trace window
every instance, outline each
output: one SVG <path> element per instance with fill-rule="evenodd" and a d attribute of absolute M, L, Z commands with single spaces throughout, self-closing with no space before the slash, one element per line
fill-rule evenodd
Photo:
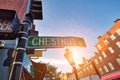
<path fill-rule="evenodd" d="M 104 66 L 105 71 L 108 72 L 109 72 L 108 68 L 106 67 L 108 66 Z"/>
<path fill-rule="evenodd" d="M 100 62 L 102 62 L 103 61 L 101 55 L 99 58 Z"/>
<path fill-rule="evenodd" d="M 119 28 L 116 32 L 119 36 L 120 34 L 120 30 Z"/>
<path fill-rule="evenodd" d="M 99 68 L 99 70 L 100 74 L 104 74 L 102 68 Z"/>
<path fill-rule="evenodd" d="M 92 69 L 92 65 L 90 65 L 91 70 Z"/>
<path fill-rule="evenodd" d="M 114 53 L 114 51 L 111 46 L 110 48 L 109 46 L 108 50 L 112 53 Z"/>
<path fill-rule="evenodd" d="M 98 60 L 96 59 L 95 58 L 95 63 L 98 64 Z"/>
<path fill-rule="evenodd" d="M 110 43 L 109 42 L 106 38 L 104 41 L 104 42 L 106 45 Z"/>
<path fill-rule="evenodd" d="M 87 70 L 89 70 L 89 67 L 87 67 Z"/>
<path fill-rule="evenodd" d="M 98 44 L 97 47 L 99 50 L 103 48 L 99 45 L 101 44 Z"/>
<path fill-rule="evenodd" d="M 120 58 L 116 58 L 117 63 L 120 65 Z"/>
<path fill-rule="evenodd" d="M 120 49 L 120 41 L 117 41 L 116 44 Z"/>
<path fill-rule="evenodd" d="M 113 40 L 116 39 L 116 38 L 113 34 L 111 36 L 110 34 L 110 38 Z"/>
<path fill-rule="evenodd" d="M 102 52 L 102 54 L 104 57 L 105 59 L 107 56 L 105 52 L 104 52 Z"/>
<path fill-rule="evenodd" d="M 115 69 L 111 62 L 108 62 L 108 64 L 111 70 L 114 70 Z"/>

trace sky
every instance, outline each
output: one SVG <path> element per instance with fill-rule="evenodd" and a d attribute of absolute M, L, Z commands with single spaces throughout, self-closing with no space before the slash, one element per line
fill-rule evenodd
<path fill-rule="evenodd" d="M 120 5 L 120 0 L 42 0 L 43 14 L 43 20 L 38 20 L 34 21 L 34 23 L 36 26 L 36 30 L 39 31 L 39 36 L 73 36 L 80 37 L 84 39 L 87 46 L 88 47 L 78 47 L 80 46 L 74 47 L 57 48 L 47 49 L 48 50 L 43 52 L 43 56 L 36 60 L 38 62 L 43 62 L 48 63 L 52 65 L 56 66 L 58 71 L 62 71 L 64 73 L 73 71 L 72 70 L 72 68 L 65 57 L 64 58 L 65 50 L 66 48 L 70 48 L 71 51 L 75 54 L 76 54 L 75 60 L 76 64 L 78 64 L 82 63 L 82 57 L 84 57 L 87 59 L 88 59 L 95 54 L 94 53 L 96 50 L 95 45 L 96 45 L 98 41 L 97 37 L 102 35 L 106 33 L 114 24 L 114 21 L 119 18 L 120 18 L 120 8 L 119 3 Z"/>

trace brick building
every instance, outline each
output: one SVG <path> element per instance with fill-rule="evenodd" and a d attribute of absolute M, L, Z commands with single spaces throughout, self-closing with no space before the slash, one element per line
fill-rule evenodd
<path fill-rule="evenodd" d="M 113 27 L 107 31 L 104 35 L 98 37 L 98 42 L 95 46 L 97 50 L 98 51 L 94 53 L 96 54 L 89 60 L 85 60 L 87 59 L 83 58 L 83 64 L 80 64 L 79 68 L 77 69 L 77 73 L 80 80 L 101 80 L 99 79 L 104 80 L 120 80 L 120 19 L 117 19 L 117 20 L 113 22 L 115 23 Z"/>
<path fill-rule="evenodd" d="M 80 64 L 78 70 L 77 69 L 79 79 L 86 80 L 91 80 L 96 79 L 94 80 L 99 80 L 99 74 L 96 68 L 94 63 L 93 62 L 93 58 L 92 58 L 89 60 L 84 59 L 83 64 Z"/>
<path fill-rule="evenodd" d="M 107 31 L 107 34 L 106 32 L 103 36 L 99 36 L 98 39 L 99 40 L 97 44 L 96 43 L 96 47 L 98 51 L 96 55 L 95 54 L 94 59 L 95 66 L 96 66 L 98 71 L 99 71 L 101 78 L 101 80 L 112 79 L 110 80 L 115 79 L 120 79 L 120 19 L 116 19 L 118 20 L 114 21 L 115 23 L 113 27 Z"/>

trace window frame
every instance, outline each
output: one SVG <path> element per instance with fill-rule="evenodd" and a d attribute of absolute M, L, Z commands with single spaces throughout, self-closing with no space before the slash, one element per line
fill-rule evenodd
<path fill-rule="evenodd" d="M 103 51 L 102 50 L 102 54 L 105 59 L 107 56 L 105 52 Z"/>
<path fill-rule="evenodd" d="M 119 36 L 120 34 L 120 29 L 117 29 L 116 32 Z"/>
<path fill-rule="evenodd" d="M 104 44 L 107 45 L 109 44 L 109 41 L 106 39 L 104 39 Z"/>
<path fill-rule="evenodd" d="M 114 34 L 111 34 L 110 37 L 112 40 L 115 40 L 116 38 Z"/>
<path fill-rule="evenodd" d="M 117 41 L 116 44 L 119 49 L 120 47 L 120 41 Z"/>
<path fill-rule="evenodd" d="M 96 59 L 95 58 L 95 63 L 98 64 L 98 60 Z"/>
<path fill-rule="evenodd" d="M 101 56 L 99 56 L 99 57 L 100 62 L 104 61 L 103 60 Z"/>
<path fill-rule="evenodd" d="M 111 70 L 115 70 L 115 68 L 111 62 L 108 62 L 108 66 L 109 66 Z"/>
<path fill-rule="evenodd" d="M 104 69 L 100 68 L 99 69 L 100 74 L 104 74 L 103 70 Z"/>
<path fill-rule="evenodd" d="M 117 62 L 119 66 L 120 64 L 120 58 L 118 58 L 120 57 L 116 58 L 116 62 Z"/>
<path fill-rule="evenodd" d="M 112 47 L 109 47 L 108 49 L 112 55 L 114 52 L 115 52 Z"/>
<path fill-rule="evenodd" d="M 109 71 L 106 65 L 104 66 L 103 67 L 106 72 L 110 72 Z"/>

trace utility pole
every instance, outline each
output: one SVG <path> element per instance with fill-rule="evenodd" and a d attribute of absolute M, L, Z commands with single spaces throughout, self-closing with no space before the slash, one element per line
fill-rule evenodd
<path fill-rule="evenodd" d="M 20 80 L 22 72 L 23 67 L 22 63 L 23 63 L 24 54 L 26 54 L 26 49 L 27 39 L 29 35 L 29 31 L 31 30 L 31 26 L 33 26 L 33 19 L 42 19 L 41 10 L 42 9 L 41 6 L 41 1 L 33 0 L 29 0 L 28 3 L 27 11 L 24 18 L 23 23 L 21 25 L 21 31 L 18 32 L 19 41 L 18 44 L 15 58 L 13 62 L 13 64 L 10 75 L 9 80 Z"/>

